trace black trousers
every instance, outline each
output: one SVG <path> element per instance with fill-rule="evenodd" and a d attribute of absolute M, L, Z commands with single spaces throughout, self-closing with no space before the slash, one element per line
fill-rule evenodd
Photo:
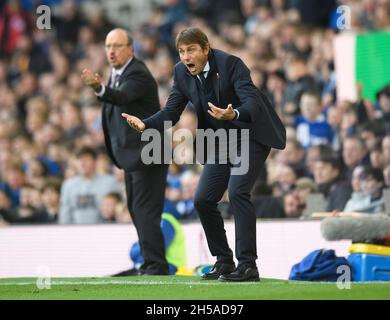
<path fill-rule="evenodd" d="M 165 193 L 166 181 L 168 169 L 168 165 L 151 165 L 145 169 L 137 171 L 125 171 L 125 179 L 128 207 L 134 224 L 136 228 L 140 245 L 141 251 L 144 261 L 141 270 L 151 274 L 159 274 L 168 273 L 168 264 L 165 257 L 164 240 L 160 225 Z"/>
<path fill-rule="evenodd" d="M 228 244 L 223 219 L 217 205 L 227 188 L 228 190 L 228 195 L 235 222 L 235 248 L 238 265 L 245 264 L 255 266 L 257 257 L 256 238 L 256 217 L 254 207 L 250 199 L 250 193 L 256 179 L 264 163 L 270 152 L 270 148 L 251 140 L 249 143 L 249 155 L 246 155 L 249 162 L 249 166 L 248 170 L 245 174 L 237 175 L 231 175 L 232 164 L 205 164 L 203 169 L 198 187 L 195 196 L 194 203 L 204 229 L 210 251 L 212 255 L 217 257 L 217 262 L 233 262 L 233 254 Z"/>

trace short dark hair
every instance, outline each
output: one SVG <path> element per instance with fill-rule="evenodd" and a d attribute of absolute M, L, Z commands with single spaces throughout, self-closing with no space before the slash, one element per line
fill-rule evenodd
<path fill-rule="evenodd" d="M 95 149 L 88 147 L 82 147 L 76 154 L 77 158 L 79 158 L 86 155 L 90 156 L 94 159 L 96 160 L 97 158 L 97 151 Z"/>
<path fill-rule="evenodd" d="M 346 140 L 354 140 L 358 142 L 363 149 L 366 149 L 366 145 L 364 141 L 359 135 L 355 134 L 351 134 L 351 135 L 346 136 L 344 140 L 344 144 Z"/>
<path fill-rule="evenodd" d="M 106 193 L 105 198 L 112 198 L 119 202 L 123 201 L 122 200 L 122 197 L 120 193 L 116 192 L 111 192 L 107 194 Z"/>
<path fill-rule="evenodd" d="M 386 85 L 382 88 L 376 93 L 376 99 L 379 100 L 380 96 L 383 95 L 388 96 L 386 97 L 390 98 L 390 84 Z"/>
<path fill-rule="evenodd" d="M 373 178 L 378 182 L 384 183 L 384 178 L 382 170 L 378 168 L 374 168 L 369 166 L 367 168 L 366 166 L 360 176 L 360 180 L 364 180 L 368 178 Z"/>
<path fill-rule="evenodd" d="M 202 49 L 206 49 L 209 45 L 209 41 L 207 35 L 200 29 L 196 27 L 189 27 L 179 32 L 176 38 L 175 44 L 177 50 L 179 46 L 181 44 L 199 44 Z"/>
<path fill-rule="evenodd" d="M 341 171 L 341 164 L 340 160 L 333 155 L 321 155 L 319 159 L 317 161 L 329 164 L 330 165 L 335 169 L 337 169 L 340 173 Z"/>
<path fill-rule="evenodd" d="M 318 102 L 320 103 L 321 102 L 321 98 L 320 94 L 317 90 L 313 89 L 309 90 L 304 91 L 301 95 L 301 99 L 304 95 L 314 97 L 317 101 Z"/>

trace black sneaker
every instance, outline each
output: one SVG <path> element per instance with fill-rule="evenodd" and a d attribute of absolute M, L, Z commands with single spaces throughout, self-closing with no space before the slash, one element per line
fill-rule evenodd
<path fill-rule="evenodd" d="M 259 273 L 257 267 L 250 266 L 246 265 L 242 265 L 237 267 L 235 271 L 228 274 L 221 274 L 221 275 L 218 279 L 219 281 L 228 282 L 256 282 L 260 281 Z"/>
<path fill-rule="evenodd" d="M 202 280 L 218 280 L 218 278 L 222 275 L 226 275 L 234 271 L 235 269 L 235 264 L 233 263 L 220 263 L 216 262 L 210 272 L 204 273 L 201 277 Z"/>

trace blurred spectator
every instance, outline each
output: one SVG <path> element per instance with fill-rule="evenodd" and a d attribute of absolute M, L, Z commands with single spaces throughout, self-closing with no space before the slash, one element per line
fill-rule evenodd
<path fill-rule="evenodd" d="M 14 67 L 14 76 L 22 74 L 26 72 L 30 72 L 34 74 L 40 74 L 52 71 L 52 66 L 49 57 L 48 53 L 45 47 L 46 43 L 45 42 L 39 43 L 34 37 L 32 38 L 26 34 L 22 34 L 19 38 L 12 57 L 12 63 Z M 39 35 L 37 31 L 32 34 L 38 37 Z"/>
<path fill-rule="evenodd" d="M 385 204 L 384 203 L 383 186 L 384 188 L 384 179 L 382 171 L 378 169 L 370 167 L 365 167 L 361 172 L 359 176 L 361 193 L 358 197 L 353 198 L 353 201 L 349 201 L 347 206 L 345 207 L 344 211 L 355 211 L 369 213 L 383 213 Z"/>
<path fill-rule="evenodd" d="M 42 199 L 43 210 L 47 217 L 47 222 L 58 222 L 60 206 L 60 184 L 55 180 L 51 181 L 53 182 L 48 181 L 44 187 L 43 187 L 41 195 Z"/>
<path fill-rule="evenodd" d="M 65 224 L 91 224 L 104 222 L 100 212 L 101 203 L 105 195 L 111 192 L 120 192 L 120 186 L 114 175 L 104 175 L 96 173 L 96 160 L 97 156 L 96 152 L 92 149 L 86 147 L 77 152 L 78 164 L 78 175 L 65 181 L 62 187 L 61 192 L 60 223 Z"/>
<path fill-rule="evenodd" d="M 21 189 L 20 194 L 21 192 L 20 205 L 17 207 L 13 207 L 11 204 L 10 199 L 4 191 L 0 191 L 0 219 L 1 217 L 8 223 L 15 224 L 48 223 L 52 223 L 56 221 L 56 217 L 52 215 L 47 211 L 45 209 L 43 204 L 40 190 L 26 183 Z"/>
<path fill-rule="evenodd" d="M 290 166 L 282 165 L 277 170 L 278 174 L 275 182 L 273 188 L 273 196 L 278 197 L 285 195 L 287 193 L 295 188 L 295 184 L 297 179 L 297 176 L 295 172 Z"/>
<path fill-rule="evenodd" d="M 169 266 L 169 274 L 174 275 L 179 269 L 187 267 L 187 261 L 185 243 L 185 236 L 180 221 L 180 215 L 176 215 L 172 212 L 164 212 L 161 217 L 161 221 L 160 225 L 164 240 L 165 253 Z M 116 274 L 113 276 L 129 276 L 140 275 L 139 270 L 144 261 L 139 241 L 136 241 L 130 248 L 129 256 L 133 263 L 133 268 Z"/>
<path fill-rule="evenodd" d="M 381 127 L 378 123 L 374 122 L 366 122 L 361 125 L 360 125 L 358 129 L 358 133 L 360 137 L 364 142 L 367 150 L 370 152 L 374 149 L 381 140 L 384 135 L 384 133 Z"/>
<path fill-rule="evenodd" d="M 300 200 L 295 191 L 291 191 L 287 193 L 286 193 L 283 198 L 284 199 L 283 204 L 284 202 L 284 211 L 285 217 L 290 218 L 296 218 L 301 217 L 303 213 L 304 207 L 300 201 Z"/>
<path fill-rule="evenodd" d="M 347 201 L 350 197 L 352 192 L 350 184 L 348 180 L 344 180 L 341 174 L 340 163 L 334 158 L 328 156 L 321 158 L 315 162 L 314 167 L 314 178 L 315 182 L 318 186 L 319 192 L 323 193 L 327 204 L 326 207 L 326 211 L 343 210 Z"/>
<path fill-rule="evenodd" d="M 26 32 L 31 32 L 33 24 L 32 17 L 30 13 L 23 10 L 20 5 L 18 0 L 9 0 L 2 9 L 0 7 L 0 51 L 1 55 L 6 54 L 11 54 L 15 49 L 20 38 Z"/>
<path fill-rule="evenodd" d="M 143 60 L 152 60 L 156 58 L 159 51 L 159 34 L 156 28 L 153 28 L 149 26 L 145 26 L 139 29 L 137 33 L 135 39 L 136 41 L 134 45 L 134 49 L 137 56 L 138 57 Z"/>
<path fill-rule="evenodd" d="M 384 183 L 384 177 L 381 169 L 374 168 L 370 167 L 366 167 L 361 176 L 362 184 L 362 191 L 370 197 L 370 206 L 369 213 L 378 212 L 384 212 L 384 197 L 383 193 Z"/>
<path fill-rule="evenodd" d="M 307 169 L 307 176 L 313 176 L 315 162 L 320 159 L 324 157 L 329 156 L 335 157 L 335 155 L 331 146 L 324 144 L 320 144 L 322 145 L 317 145 L 309 147 L 306 152 L 305 161 L 305 165 Z"/>
<path fill-rule="evenodd" d="M 369 159 L 370 163 L 373 168 L 377 168 L 383 170 L 383 169 L 385 165 L 385 159 L 382 151 L 381 144 L 379 141 L 378 142 L 371 150 L 369 154 Z"/>
<path fill-rule="evenodd" d="M 388 164 L 387 164 L 385 168 L 384 167 L 383 171 L 385 186 L 386 188 L 390 188 L 390 163 Z"/>
<path fill-rule="evenodd" d="M 62 117 L 61 125 L 63 130 L 63 138 L 62 138 L 64 142 L 71 142 L 83 135 L 85 132 L 85 128 L 83 127 L 80 107 L 79 107 L 77 103 L 69 101 L 64 101 L 61 107 L 61 119 Z"/>
<path fill-rule="evenodd" d="M 241 11 L 241 7 L 240 0 L 232 0 L 228 1 L 218 0 L 204 0 L 200 1 L 194 0 L 188 0 L 191 12 L 197 16 L 204 18 L 207 22 L 207 24 L 217 31 L 220 24 L 224 20 L 230 23 L 233 21 L 240 23 L 244 20 Z"/>
<path fill-rule="evenodd" d="M 274 71 L 270 71 L 270 73 L 268 73 L 266 87 L 267 92 L 270 96 L 270 99 L 274 105 L 276 110 L 278 114 L 283 115 L 282 113 L 283 107 L 283 100 L 284 92 L 286 81 L 285 75 L 283 70 L 279 69 L 278 69 Z"/>
<path fill-rule="evenodd" d="M 179 212 L 183 220 L 191 220 L 198 219 L 198 215 L 194 207 L 194 199 L 196 188 L 199 182 L 200 174 L 193 171 L 193 170 L 189 170 L 182 174 L 180 180 L 182 188 L 182 192 L 181 201 L 179 201 L 177 205 L 177 209 Z"/>
<path fill-rule="evenodd" d="M 384 162 L 388 164 L 390 163 L 390 134 L 387 134 L 382 140 L 382 151 L 384 158 Z"/>
<path fill-rule="evenodd" d="M 310 194 L 318 192 L 318 187 L 314 181 L 310 178 L 305 177 L 298 179 L 296 182 L 296 187 L 295 192 L 297 197 L 298 197 L 300 205 L 303 210 L 302 214 L 305 215 L 306 203 L 307 199 Z"/>
<path fill-rule="evenodd" d="M 329 23 L 329 19 L 332 11 L 336 5 L 336 0 L 320 0 L 315 2 L 315 3 L 309 0 L 295 0 L 290 2 L 293 7 L 299 11 L 301 18 L 303 23 L 308 25 L 326 27 Z"/>
<path fill-rule="evenodd" d="M 283 164 L 287 165 L 292 168 L 298 178 L 306 175 L 307 171 L 304 160 L 305 158 L 305 152 L 303 147 L 301 143 L 295 139 L 293 140 L 287 140 L 286 144 L 286 148 L 282 151 L 280 153 L 279 159 Z"/>
<path fill-rule="evenodd" d="M 368 155 L 366 147 L 364 141 L 357 136 L 351 136 L 346 138 L 343 142 L 343 148 L 342 153 L 343 161 L 346 167 L 346 177 L 350 180 L 352 173 L 353 169 L 358 165 L 364 165 L 368 164 Z"/>
<path fill-rule="evenodd" d="M 301 59 L 296 59 L 287 64 L 287 77 L 288 81 L 285 87 L 284 96 L 284 105 L 283 110 L 286 114 L 291 115 L 296 115 L 300 113 L 299 104 L 301 97 L 304 92 L 312 91 L 317 89 L 317 86 L 313 77 L 309 74 L 306 62 Z"/>
<path fill-rule="evenodd" d="M 27 183 L 28 183 L 39 189 L 43 188 L 45 186 L 47 177 L 48 171 L 44 163 L 38 159 L 32 159 L 29 160 L 26 164 L 25 174 Z"/>
<path fill-rule="evenodd" d="M 20 203 L 20 195 L 21 189 L 25 182 L 26 178 L 24 173 L 20 165 L 16 163 L 10 166 L 5 174 L 4 181 L 3 183 L 0 183 L 0 189 L 4 190 L 11 199 L 12 206 L 18 206 Z"/>
<path fill-rule="evenodd" d="M 253 204 L 255 208 L 255 213 L 257 218 L 267 219 L 284 218 L 285 216 L 283 205 L 283 197 L 276 197 L 272 196 L 272 190 L 269 184 L 265 184 L 257 182 L 254 186 L 251 193 L 251 199 Z M 233 212 L 229 215 L 233 216 Z"/>
<path fill-rule="evenodd" d="M 390 84 L 385 86 L 377 93 L 377 104 L 376 106 L 379 112 L 378 117 L 382 122 L 382 126 L 383 128 L 386 132 L 386 134 L 390 134 Z"/>
<path fill-rule="evenodd" d="M 365 169 L 365 167 L 361 165 L 354 167 L 351 180 L 352 191 L 353 191 L 350 198 L 347 202 L 345 207 L 343 211 L 347 212 L 351 212 L 356 210 L 361 207 L 361 203 L 363 202 L 366 197 L 362 189 L 362 181 L 361 176 Z"/>
<path fill-rule="evenodd" d="M 343 117 L 343 112 L 341 109 L 334 106 L 332 106 L 327 109 L 326 120 L 329 124 L 331 127 L 334 134 L 334 136 L 332 146 L 333 149 L 338 152 L 340 150 L 341 146 L 341 124 Z"/>
<path fill-rule="evenodd" d="M 90 28 L 95 41 L 100 42 L 104 41 L 107 34 L 116 27 L 115 23 L 111 22 L 108 18 L 105 11 L 100 7 L 94 6 L 93 8 L 89 8 L 86 18 L 88 23 L 87 27 Z M 80 37 L 82 37 L 82 29 L 87 26 L 83 25 L 83 26 L 80 30 Z"/>
<path fill-rule="evenodd" d="M 42 202 L 40 190 L 29 184 L 24 184 L 20 191 L 20 205 L 17 209 L 17 218 L 14 222 L 40 223 L 47 222 L 47 216 L 43 213 L 42 208 Z"/>
<path fill-rule="evenodd" d="M 124 205 L 121 194 L 116 192 L 111 192 L 104 196 L 101 203 L 101 215 L 105 222 L 117 222 L 117 217 L 120 212 L 123 211 Z"/>
<path fill-rule="evenodd" d="M 4 190 L 0 189 L 0 221 L 4 221 L 8 223 L 9 223 L 13 222 L 16 218 L 17 214 L 15 209 L 12 205 L 11 200 L 9 196 Z"/>
<path fill-rule="evenodd" d="M 77 5 L 74 0 L 64 0 L 61 7 L 61 15 L 56 16 L 52 17 L 52 22 L 56 31 L 56 37 L 59 44 L 66 54 L 70 54 L 74 48 L 77 42 L 80 29 L 85 24 L 85 20 L 81 16 L 80 12 L 78 10 Z"/>
<path fill-rule="evenodd" d="M 325 144 L 332 144 L 334 136 L 333 130 L 321 112 L 320 98 L 316 93 L 310 92 L 303 92 L 300 102 L 300 107 L 302 115 L 301 117 L 297 117 L 296 121 L 297 133 L 297 139 L 302 145 L 306 149 L 312 145 Z"/>
<path fill-rule="evenodd" d="M 182 193 L 181 184 L 180 180 L 171 180 L 167 182 L 165 193 L 164 205 L 163 212 L 169 212 L 177 216 L 181 215 L 180 214 L 177 207 L 178 203 L 182 198 Z"/>
<path fill-rule="evenodd" d="M 187 0 L 164 0 L 161 7 L 159 8 L 162 12 L 162 19 L 161 23 L 157 26 L 160 34 L 162 42 L 168 45 L 172 44 L 171 41 L 173 28 L 176 23 L 186 20 L 187 10 Z"/>

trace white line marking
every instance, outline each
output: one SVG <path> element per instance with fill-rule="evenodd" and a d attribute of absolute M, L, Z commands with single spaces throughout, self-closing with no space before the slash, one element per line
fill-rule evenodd
<path fill-rule="evenodd" d="M 120 280 L 109 280 L 107 281 L 51 281 L 51 285 L 112 285 L 172 285 L 186 285 L 193 286 L 191 285 L 198 286 L 214 286 L 223 285 L 227 282 L 199 282 L 177 281 L 142 281 Z M 21 286 L 36 285 L 36 281 L 29 282 L 7 282 L 1 283 L 0 281 L 0 286 Z M 233 284 L 240 284 L 240 285 L 244 284 L 251 285 L 255 284 L 259 285 L 262 282 L 241 282 Z M 231 284 L 230 282 L 226 284 Z"/>
<path fill-rule="evenodd" d="M 233 285 L 257 285 L 261 286 L 262 284 L 283 285 L 287 283 L 297 285 L 320 285 L 324 284 L 333 285 L 336 283 L 332 282 L 310 282 L 294 281 L 286 282 L 288 281 L 265 282 L 221 282 L 217 281 L 207 282 L 176 281 L 157 281 L 135 280 L 119 280 L 75 281 L 53 280 L 55 281 L 51 281 L 51 285 L 176 285 L 199 286 L 210 286 Z M 36 285 L 36 281 L 28 281 L 24 282 L 0 282 L 0 286 L 25 286 Z M 385 284 L 390 285 L 390 281 L 376 281 L 374 282 L 352 282 L 351 285 L 368 284 Z"/>

